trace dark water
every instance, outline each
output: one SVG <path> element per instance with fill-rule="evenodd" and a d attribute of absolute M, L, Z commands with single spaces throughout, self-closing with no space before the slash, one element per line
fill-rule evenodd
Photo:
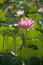
<path fill-rule="evenodd" d="M 0 56 L 0 65 L 22 65 L 22 63 L 14 57 L 12 55 L 8 54 L 3 54 L 3 56 Z M 41 61 L 41 65 L 43 65 L 43 60 L 38 59 L 40 58 L 35 57 L 31 57 L 31 58 L 25 61 L 24 60 L 25 65 L 40 65 L 40 61 Z"/>

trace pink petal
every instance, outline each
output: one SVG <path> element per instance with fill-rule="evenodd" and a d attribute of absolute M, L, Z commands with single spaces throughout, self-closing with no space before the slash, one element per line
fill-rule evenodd
<path fill-rule="evenodd" d="M 33 26 L 31 25 L 35 24 L 35 21 L 31 21 L 33 22 L 30 22 L 29 26 Z"/>

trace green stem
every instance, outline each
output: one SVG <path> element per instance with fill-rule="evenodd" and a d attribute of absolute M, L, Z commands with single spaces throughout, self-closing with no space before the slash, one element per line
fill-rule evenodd
<path fill-rule="evenodd" d="M 4 34 L 3 36 L 3 54 L 4 52 Z"/>
<path fill-rule="evenodd" d="M 26 42 L 27 40 L 27 27 L 26 29 Z"/>
<path fill-rule="evenodd" d="M 14 43 L 15 41 L 14 46 L 14 50 L 16 53 L 16 37 L 14 37 Z"/>
<path fill-rule="evenodd" d="M 28 59 L 28 55 L 27 44 L 26 46 L 26 53 Z M 26 30 L 26 45 L 27 43 L 27 35 L 28 37 L 27 32 L 27 27 Z M 29 65 L 29 63 L 27 64 Z"/>
<path fill-rule="evenodd" d="M 7 48 L 6 52 L 9 52 L 9 48 L 8 41 L 8 35 L 6 35 L 6 39 L 7 43 L 6 46 L 7 44 Z"/>
<path fill-rule="evenodd" d="M 7 27 L 7 50 L 8 48 L 7 52 L 9 52 L 8 42 L 9 34 L 8 36 L 9 30 L 9 24 Z"/>
<path fill-rule="evenodd" d="M 2 61 L 2 65 L 3 65 L 4 57 L 3 59 L 4 55 L 4 34 L 3 37 L 3 52 Z"/>

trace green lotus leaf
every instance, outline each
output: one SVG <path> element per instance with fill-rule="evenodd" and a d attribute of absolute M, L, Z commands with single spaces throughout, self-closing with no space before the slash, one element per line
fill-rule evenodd
<path fill-rule="evenodd" d="M 0 8 L 0 21 L 5 21 L 6 19 L 5 14 Z"/>

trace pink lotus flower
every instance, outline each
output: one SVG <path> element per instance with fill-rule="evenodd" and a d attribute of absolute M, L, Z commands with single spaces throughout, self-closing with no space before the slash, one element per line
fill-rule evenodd
<path fill-rule="evenodd" d="M 19 10 L 18 13 L 17 11 L 15 16 L 19 16 L 24 14 L 24 10 Z"/>
<path fill-rule="evenodd" d="M 8 10 L 13 10 L 14 7 L 10 5 L 10 6 L 7 7 Z"/>
<path fill-rule="evenodd" d="M 27 29 L 34 29 L 35 21 L 30 18 L 29 20 L 27 19 L 24 20 L 20 19 L 22 20 L 18 23 L 19 25 L 20 27 L 21 25 L 22 29 L 26 28 Z"/>
<path fill-rule="evenodd" d="M 36 0 L 32 0 L 33 3 L 36 3 Z"/>

